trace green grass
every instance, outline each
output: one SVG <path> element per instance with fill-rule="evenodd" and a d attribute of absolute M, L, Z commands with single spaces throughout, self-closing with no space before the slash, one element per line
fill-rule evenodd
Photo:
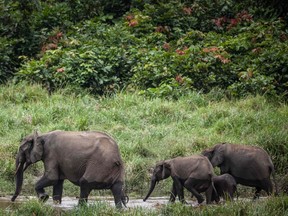
<path fill-rule="evenodd" d="M 284 216 L 288 216 L 288 196 L 277 197 L 260 200 L 254 202 L 248 201 L 239 201 L 231 203 L 231 202 L 219 205 L 206 205 L 197 207 L 193 207 L 190 205 L 184 205 L 178 202 L 174 204 L 161 205 L 156 208 L 149 209 L 140 207 L 136 208 L 127 208 L 120 210 L 118 210 L 105 202 L 96 202 L 87 206 L 76 207 L 71 210 L 65 210 L 55 209 L 34 199 L 22 204 L 16 209 L 12 209 L 0 210 L 0 215 L 6 216 L 10 215 L 15 216 L 28 216 L 35 215 L 48 216 L 53 215 L 71 216 L 86 215 L 84 216 L 107 215 L 120 216 L 124 215 L 131 216 L 140 216 L 144 215 L 155 216 L 161 215 L 166 216 L 182 215 L 184 216 L 188 215 L 199 216 L 254 216 L 258 215 L 265 216 L 279 215 Z"/>
<path fill-rule="evenodd" d="M 105 131 L 112 135 L 118 143 L 126 166 L 126 188 L 128 193 L 138 197 L 143 197 L 148 190 L 149 180 L 149 170 L 157 161 L 178 156 L 199 153 L 204 149 L 219 142 L 228 142 L 262 146 L 269 152 L 276 166 L 278 177 L 287 172 L 288 154 L 288 109 L 287 104 L 277 101 L 269 100 L 263 96 L 253 96 L 238 100 L 229 100 L 221 96 L 216 92 L 206 95 L 195 93 L 188 94 L 176 101 L 156 98 L 146 98 L 136 93 L 121 93 L 108 97 L 95 98 L 85 93 L 78 94 L 72 93 L 68 89 L 53 93 L 50 97 L 40 86 L 21 83 L 17 85 L 8 85 L 0 86 L 0 175 L 0 195 L 9 195 L 13 193 L 14 185 L 15 157 L 21 138 L 36 131 L 45 132 L 57 129 L 66 130 L 96 130 Z M 43 168 L 42 163 L 38 163 L 26 170 L 22 195 L 35 194 L 34 189 L 35 178 L 41 176 Z M 166 180 L 157 186 L 153 195 L 168 195 L 171 184 L 171 180 Z M 79 195 L 79 188 L 65 181 L 65 187 L 64 195 Z M 96 194 L 100 192 L 92 192 Z"/>

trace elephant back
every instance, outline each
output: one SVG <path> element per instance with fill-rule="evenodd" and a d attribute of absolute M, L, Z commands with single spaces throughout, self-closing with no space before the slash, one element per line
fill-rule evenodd
<path fill-rule="evenodd" d="M 174 163 L 172 163 L 175 174 L 179 176 L 183 176 L 183 178 L 207 179 L 210 179 L 214 174 L 213 168 L 211 164 L 208 159 L 204 156 L 200 155 L 191 155 L 193 156 L 185 157 L 179 157 L 174 159 Z"/>

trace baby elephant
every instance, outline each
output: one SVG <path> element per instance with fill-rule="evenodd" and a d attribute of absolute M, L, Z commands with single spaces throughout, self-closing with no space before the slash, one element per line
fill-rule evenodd
<path fill-rule="evenodd" d="M 153 191 L 155 187 L 156 183 L 171 176 L 173 180 L 173 184 L 170 199 L 171 203 L 175 201 L 175 197 L 178 195 L 179 200 L 183 203 L 185 203 L 184 197 L 184 193 L 183 189 L 185 188 L 191 192 L 197 199 L 199 204 L 205 200 L 200 193 L 205 191 L 206 195 L 206 202 L 208 205 L 211 201 L 212 189 L 213 184 L 212 179 L 214 175 L 213 167 L 209 161 L 205 156 L 199 155 L 193 155 L 189 157 L 177 157 L 169 160 L 165 160 L 157 163 L 153 171 L 153 174 L 151 178 L 151 182 L 149 191 L 147 195 L 144 199 L 145 202 Z"/>
<path fill-rule="evenodd" d="M 217 192 L 217 195 L 214 190 L 212 193 L 211 202 L 216 201 L 217 203 L 220 201 L 220 197 L 225 198 L 223 199 L 233 201 L 233 195 L 236 191 L 237 194 L 237 184 L 234 178 L 234 177 L 229 174 L 224 174 L 222 175 L 213 177 L 214 186 Z"/>

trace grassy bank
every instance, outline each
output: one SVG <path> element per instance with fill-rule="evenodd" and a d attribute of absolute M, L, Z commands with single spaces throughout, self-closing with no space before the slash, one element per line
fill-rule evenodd
<path fill-rule="evenodd" d="M 147 215 L 156 216 L 161 215 L 165 216 L 184 215 L 182 216 L 189 215 L 198 216 L 202 215 L 209 216 L 244 216 L 259 215 L 263 216 L 280 215 L 288 215 L 288 198 L 286 195 L 285 197 L 271 198 L 254 202 L 249 202 L 239 201 L 232 203 L 228 203 L 221 205 L 214 205 L 195 207 L 178 203 L 161 206 L 153 209 L 135 208 L 127 208 L 120 211 L 104 202 L 97 203 L 86 206 L 78 207 L 72 210 L 62 211 L 58 209 L 55 209 L 50 206 L 46 205 L 35 200 L 32 200 L 19 206 L 17 210 L 8 209 L 5 211 L 0 209 L 0 215 L 27 216 L 35 215 L 48 216 L 53 215 L 72 216 L 83 215 L 87 216 L 102 215 L 128 215 L 132 216 L 139 215 Z"/>
<path fill-rule="evenodd" d="M 23 84 L 0 86 L 0 123 L 1 127 L 0 134 L 0 195 L 9 195 L 13 193 L 14 187 L 14 160 L 21 138 L 37 130 L 45 132 L 57 129 L 66 130 L 97 130 L 106 131 L 114 137 L 119 144 L 122 156 L 126 166 L 126 188 L 129 195 L 143 197 L 148 190 L 149 178 L 149 170 L 157 161 L 178 156 L 199 153 L 205 148 L 220 142 L 227 142 L 248 144 L 261 146 L 269 152 L 275 164 L 279 180 L 287 171 L 288 155 L 288 108 L 286 104 L 275 101 L 271 101 L 262 96 L 249 97 L 241 100 L 227 100 L 216 92 L 205 95 L 191 93 L 175 101 L 156 98 L 152 99 L 146 98 L 136 93 L 120 93 L 110 97 L 94 98 L 86 94 L 74 94 L 67 90 L 63 90 L 50 95 L 38 85 L 31 86 Z M 42 163 L 37 163 L 29 168 L 26 172 L 22 195 L 35 194 L 33 187 L 37 177 L 41 176 L 43 168 Z M 167 180 L 158 185 L 153 194 L 168 195 L 171 183 Z M 79 188 L 65 181 L 64 190 L 64 195 L 79 195 Z M 92 192 L 97 195 L 101 192 Z"/>

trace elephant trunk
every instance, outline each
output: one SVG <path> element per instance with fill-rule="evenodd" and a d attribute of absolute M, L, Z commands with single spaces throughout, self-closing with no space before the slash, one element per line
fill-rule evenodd
<path fill-rule="evenodd" d="M 20 163 L 19 155 L 17 155 L 16 162 L 16 174 L 15 172 L 16 187 L 15 192 L 12 198 L 11 197 L 11 201 L 15 201 L 15 200 L 20 193 L 22 188 L 23 182 L 23 175 L 24 169 L 23 169 L 25 162 L 26 161 L 21 161 Z M 28 165 L 26 163 L 25 168 L 26 169 Z"/>
<path fill-rule="evenodd" d="M 150 188 L 147 195 L 146 196 L 143 200 L 145 202 L 149 197 L 153 191 L 157 182 L 156 178 L 152 177 L 150 184 Z"/>
<path fill-rule="evenodd" d="M 127 207 L 126 205 L 129 201 L 129 197 L 126 195 L 122 195 L 121 198 L 121 200 L 124 206 Z"/>

